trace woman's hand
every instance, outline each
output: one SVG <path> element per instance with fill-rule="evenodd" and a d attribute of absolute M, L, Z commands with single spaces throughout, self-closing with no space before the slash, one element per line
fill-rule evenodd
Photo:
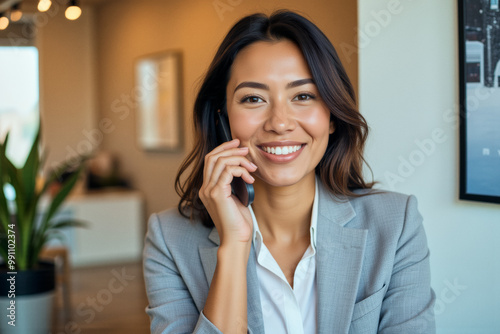
<path fill-rule="evenodd" d="M 231 188 L 231 183 L 234 177 L 241 177 L 247 183 L 251 184 L 255 181 L 249 172 L 254 172 L 258 167 L 244 157 L 248 154 L 248 147 L 237 148 L 240 143 L 238 139 L 234 139 L 219 146 L 205 156 L 205 160 L 203 184 L 199 192 L 200 198 L 205 206 L 211 217 L 219 234 L 221 241 L 221 246 L 236 243 L 250 243 L 253 230 L 253 225 L 249 209 L 242 204 L 236 196 L 232 195 Z"/>

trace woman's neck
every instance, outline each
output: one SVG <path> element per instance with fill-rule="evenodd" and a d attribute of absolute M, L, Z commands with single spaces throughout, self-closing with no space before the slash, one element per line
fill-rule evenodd
<path fill-rule="evenodd" d="M 292 186 L 280 187 L 272 186 L 258 179 L 254 182 L 255 194 L 255 199 L 252 208 L 255 214 L 261 232 L 266 242 L 271 242 L 281 244 L 290 244 L 304 239 L 309 236 L 310 222 L 312 209 L 315 193 L 315 174 L 313 172 Z"/>

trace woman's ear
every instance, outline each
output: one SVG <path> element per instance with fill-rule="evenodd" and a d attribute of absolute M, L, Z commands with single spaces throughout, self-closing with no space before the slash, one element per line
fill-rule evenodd
<path fill-rule="evenodd" d="M 335 130 L 335 125 L 332 119 L 330 122 L 330 125 L 329 134 L 333 134 Z"/>

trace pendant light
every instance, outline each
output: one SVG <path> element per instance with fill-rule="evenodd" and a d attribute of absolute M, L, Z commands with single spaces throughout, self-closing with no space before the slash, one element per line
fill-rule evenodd
<path fill-rule="evenodd" d="M 51 0 L 40 0 L 37 7 L 40 12 L 44 12 L 48 10 L 51 6 L 52 3 Z"/>
<path fill-rule="evenodd" d="M 74 20 L 78 19 L 81 15 L 82 11 L 78 4 L 77 0 L 70 0 L 69 3 L 68 7 L 65 12 L 65 15 L 68 20 Z"/>
<path fill-rule="evenodd" d="M 4 30 L 8 27 L 9 23 L 9 19 L 6 17 L 5 13 L 0 13 L 0 30 Z"/>
<path fill-rule="evenodd" d="M 20 2 L 19 2 L 15 4 L 14 4 L 11 9 L 10 18 L 12 22 L 16 22 L 20 20 L 21 19 L 23 14 L 20 8 Z"/>

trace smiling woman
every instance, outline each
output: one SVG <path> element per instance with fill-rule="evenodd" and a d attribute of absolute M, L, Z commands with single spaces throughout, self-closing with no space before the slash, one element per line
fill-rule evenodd
<path fill-rule="evenodd" d="M 196 145 L 181 167 L 175 184 L 181 199 L 177 211 L 172 209 L 151 216 L 145 243 L 144 266 L 152 333 L 194 332 L 199 333 L 434 333 L 433 303 L 435 296 L 430 286 L 429 255 L 421 218 L 413 196 L 374 190 L 362 177 L 363 153 L 368 127 L 356 106 L 354 91 L 334 48 L 324 34 L 306 18 L 290 11 L 278 11 L 269 16 L 256 14 L 243 18 L 230 30 L 218 50 L 197 96 L 194 108 Z M 237 176 L 255 187 L 255 200 L 249 207 L 242 204 L 232 192 L 231 183 Z M 216 131 L 216 116 L 219 110 L 228 120 L 233 141 L 219 142 Z"/>

